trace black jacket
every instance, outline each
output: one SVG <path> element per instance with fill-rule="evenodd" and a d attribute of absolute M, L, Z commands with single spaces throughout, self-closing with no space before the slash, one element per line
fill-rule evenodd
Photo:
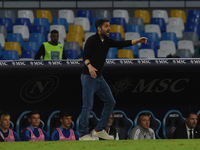
<path fill-rule="evenodd" d="M 188 139 L 188 135 L 186 129 L 186 125 L 184 124 L 176 128 L 175 133 L 174 131 L 173 139 Z M 200 138 L 200 128 L 199 127 L 195 127 L 197 128 L 194 128 L 194 134 L 193 132 L 194 135 L 195 140 L 196 139 Z"/>

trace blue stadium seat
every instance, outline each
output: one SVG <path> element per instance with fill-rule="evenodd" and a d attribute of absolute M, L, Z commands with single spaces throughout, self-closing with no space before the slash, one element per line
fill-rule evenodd
<path fill-rule="evenodd" d="M 131 46 L 125 47 L 123 47 L 123 49 L 127 49 L 132 50 L 134 57 L 134 58 L 138 58 L 139 56 L 138 57 L 139 53 L 139 49 L 138 44 L 136 44 Z"/>
<path fill-rule="evenodd" d="M 118 130 L 119 134 L 119 137 L 120 141 L 122 139 L 127 139 L 128 136 L 133 126 L 133 124 L 132 120 L 129 119 L 123 111 L 119 110 L 115 110 L 113 111 L 114 115 L 114 119 L 113 126 Z"/>
<path fill-rule="evenodd" d="M 162 41 L 169 41 L 167 40 L 172 41 L 174 41 L 176 48 L 178 44 L 178 41 L 175 33 L 173 32 L 163 32 L 162 35 Z"/>
<path fill-rule="evenodd" d="M 0 45 L 0 60 L 3 56 L 3 52 L 1 44 Z"/>
<path fill-rule="evenodd" d="M 200 10 L 188 10 L 188 17 L 191 17 L 200 18 Z"/>
<path fill-rule="evenodd" d="M 92 17 L 93 19 L 92 12 L 89 10 L 77 10 L 77 17 L 87 17 L 89 19 L 90 23 L 91 25 L 93 20 Z"/>
<path fill-rule="evenodd" d="M 64 18 L 53 18 L 52 23 L 52 25 L 63 25 L 65 28 L 67 34 L 68 32 L 68 24 L 66 19 Z"/>
<path fill-rule="evenodd" d="M 83 54 L 84 50 L 81 50 L 81 57 L 79 58 L 83 58 Z"/>
<path fill-rule="evenodd" d="M 126 18 L 111 18 L 110 23 L 112 25 L 122 25 L 124 29 L 124 32 L 128 31 L 127 30 L 127 25 L 125 19 Z"/>
<path fill-rule="evenodd" d="M 99 118 L 97 118 L 96 114 L 92 111 L 90 111 L 89 122 L 89 128 L 88 126 L 89 130 L 90 130 L 94 129 L 97 125 L 99 120 Z M 80 129 L 79 125 L 80 127 L 79 123 L 81 115 L 81 114 L 77 117 L 76 124 L 76 131 L 79 135 L 79 127 Z"/>
<path fill-rule="evenodd" d="M 24 44 L 22 34 L 18 33 L 8 33 L 7 36 L 7 41 L 10 42 L 19 42 L 20 45 L 23 50 Z"/>
<path fill-rule="evenodd" d="M 79 58 L 78 53 L 76 50 L 64 50 L 65 54 L 68 59 L 78 59 Z"/>
<path fill-rule="evenodd" d="M 40 33 L 44 34 L 45 39 L 49 38 L 48 37 L 47 30 L 46 31 L 46 26 L 42 25 L 33 25 L 32 28 L 32 33 Z"/>
<path fill-rule="evenodd" d="M 116 59 L 118 54 L 118 48 L 114 47 L 109 48 L 109 51 L 108 51 L 106 59 Z"/>
<path fill-rule="evenodd" d="M 142 27 L 140 25 L 130 24 L 128 25 L 127 26 L 127 32 L 138 32 L 140 35 L 141 37 L 143 32 L 142 31 Z"/>
<path fill-rule="evenodd" d="M 8 33 L 11 33 L 13 30 L 13 24 L 11 18 L 0 18 L 0 25 L 1 25 L 5 26 Z"/>
<path fill-rule="evenodd" d="M 32 26 L 29 18 L 16 18 L 15 21 L 15 25 L 26 25 L 28 27 L 29 31 L 30 32 L 31 32 L 31 28 Z"/>
<path fill-rule="evenodd" d="M 197 125 L 200 129 L 200 111 L 197 112 L 198 120 Z"/>
<path fill-rule="evenodd" d="M 185 123 L 185 118 L 183 118 L 182 114 L 177 110 L 169 110 L 165 115 L 163 119 L 163 136 L 167 139 L 172 139 L 173 137 L 174 132 L 177 127 Z"/>
<path fill-rule="evenodd" d="M 141 44 L 141 49 L 153 49 L 156 56 L 157 54 L 157 48 L 156 43 L 157 42 L 153 41 L 148 40 L 146 44 L 144 43 Z"/>
<path fill-rule="evenodd" d="M 30 36 L 30 42 L 37 42 L 39 46 L 40 47 L 45 41 L 45 39 L 44 34 L 40 33 L 31 33 Z"/>
<path fill-rule="evenodd" d="M 32 111 L 23 111 L 25 112 L 21 113 L 16 122 L 16 131 L 19 136 L 21 135 L 22 131 L 26 128 L 30 126 L 30 124 L 28 120 L 29 116 L 29 113 Z M 44 123 L 41 119 L 39 126 L 39 128 L 43 129 L 44 127 Z"/>
<path fill-rule="evenodd" d="M 160 127 L 161 127 L 161 123 L 159 119 L 158 121 L 157 117 L 156 119 L 153 113 L 151 111 L 147 110 L 142 110 L 144 111 L 140 111 L 135 118 L 134 122 L 134 126 L 138 126 L 137 125 L 139 114 L 144 113 L 148 114 L 150 119 L 150 128 L 152 128 L 154 130 L 155 134 L 158 139 L 161 139 L 159 135 L 158 135 Z"/>
<path fill-rule="evenodd" d="M 34 60 L 36 53 L 36 51 L 34 50 L 23 50 L 22 52 L 22 56 L 20 57 L 25 58 L 33 58 Z"/>
<path fill-rule="evenodd" d="M 195 32 L 199 35 L 198 36 L 200 40 L 200 29 L 199 25 L 193 24 L 186 24 L 185 28 L 185 32 Z"/>
<path fill-rule="evenodd" d="M 81 50 L 79 44 L 80 43 L 73 41 L 75 42 L 71 41 L 73 42 L 65 42 L 64 45 L 64 50 L 76 50 L 78 54 L 78 56 L 81 56 Z"/>
<path fill-rule="evenodd" d="M 50 26 L 49 21 L 47 18 L 34 18 L 34 25 L 38 25 L 36 26 L 42 25 L 46 26 L 47 34 L 50 30 Z"/>
<path fill-rule="evenodd" d="M 57 111 L 52 112 L 48 118 L 47 123 L 47 132 L 49 136 L 50 136 L 50 135 L 56 128 L 60 127 L 60 120 L 59 116 L 60 110 L 55 110 Z M 74 127 L 74 123 L 72 120 L 71 125 L 72 130 Z"/>
<path fill-rule="evenodd" d="M 15 50 L 4 50 L 3 53 L 3 60 L 19 60 L 19 56 L 17 51 Z"/>
<path fill-rule="evenodd" d="M 143 33 L 143 37 L 147 37 L 148 39 L 148 41 L 152 41 L 156 42 L 156 45 L 158 49 L 159 47 L 159 38 L 157 33 L 153 32 L 149 32 L 147 33 Z"/>
<path fill-rule="evenodd" d="M 155 24 L 159 25 L 161 32 L 165 32 L 166 30 L 166 24 L 164 18 L 151 18 L 150 23 L 151 24 Z"/>
<path fill-rule="evenodd" d="M 39 44 L 37 42 L 33 42 L 31 41 L 29 42 L 24 42 L 24 50 L 33 50 L 37 52 L 39 49 Z"/>
<path fill-rule="evenodd" d="M 188 17 L 186 23 L 186 25 L 199 25 L 200 23 L 200 18 L 192 17 Z"/>
<path fill-rule="evenodd" d="M 109 34 L 109 38 L 111 38 L 115 40 L 122 41 L 122 38 L 120 33 L 116 32 L 110 32 Z"/>

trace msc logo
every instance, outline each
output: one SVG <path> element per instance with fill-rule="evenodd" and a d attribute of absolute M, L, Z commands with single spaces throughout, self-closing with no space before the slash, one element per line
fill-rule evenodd
<path fill-rule="evenodd" d="M 25 101 L 29 103 L 36 103 L 41 101 L 48 97 L 49 95 L 53 93 L 53 92 L 57 87 L 59 83 L 59 81 L 58 77 L 50 75 L 46 75 L 48 76 L 43 76 L 35 78 L 32 79 L 26 82 L 22 87 L 20 91 L 21 98 Z"/>

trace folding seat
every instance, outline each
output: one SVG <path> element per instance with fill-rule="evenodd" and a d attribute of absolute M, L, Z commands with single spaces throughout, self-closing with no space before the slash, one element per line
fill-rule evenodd
<path fill-rule="evenodd" d="M 64 26 L 62 25 L 51 25 L 50 28 L 50 32 L 53 30 L 57 30 L 59 32 L 59 36 L 62 36 L 65 40 L 66 38 L 66 31 Z"/>
<path fill-rule="evenodd" d="M 86 33 L 85 34 L 85 39 L 84 37 L 85 41 L 87 41 L 87 39 L 91 36 L 95 34 L 95 32 L 88 32 Z"/>
<path fill-rule="evenodd" d="M 21 113 L 16 122 L 16 131 L 19 136 L 21 136 L 22 131 L 28 127 L 30 126 L 30 124 L 28 120 L 29 118 L 29 113 L 32 111 L 25 111 Z M 44 123 L 41 119 L 40 121 L 39 128 L 43 129 L 44 127 Z"/>
<path fill-rule="evenodd" d="M 165 32 L 163 33 L 162 34 L 162 41 L 169 41 L 169 40 L 174 42 L 174 43 L 176 47 L 178 43 L 176 35 L 174 32 Z"/>
<path fill-rule="evenodd" d="M 141 44 L 141 49 L 153 49 L 156 56 L 157 54 L 157 48 L 156 43 L 157 42 L 153 41 L 148 40 L 146 44 L 144 43 Z"/>
<path fill-rule="evenodd" d="M 42 33 L 44 36 L 46 40 L 47 38 L 47 33 L 46 26 L 42 25 L 33 25 L 32 28 L 32 33 Z"/>
<path fill-rule="evenodd" d="M 155 58 L 155 54 L 153 49 L 140 49 L 139 52 L 139 58 Z"/>
<path fill-rule="evenodd" d="M 125 113 L 126 112 L 124 112 L 120 110 L 115 110 L 113 111 L 114 115 L 114 119 L 113 126 L 117 129 L 119 134 L 119 138 L 120 140 L 124 139 L 128 139 L 127 138 L 133 126 L 133 123 L 131 119 L 129 119 Z"/>
<path fill-rule="evenodd" d="M 153 18 L 164 18 L 166 25 L 168 22 L 168 14 L 166 10 L 153 10 L 152 13 Z"/>
<path fill-rule="evenodd" d="M 164 138 L 168 139 L 172 139 L 173 137 L 174 131 L 175 131 L 177 127 L 185 123 L 185 120 L 182 115 L 178 110 L 169 110 L 165 115 L 163 119 L 163 123 L 161 124 L 163 124 L 162 128 L 163 127 L 162 129 Z"/>
<path fill-rule="evenodd" d="M 67 34 L 68 31 L 68 23 L 66 19 L 64 18 L 53 18 L 52 23 L 52 25 L 63 25 L 65 28 Z"/>
<path fill-rule="evenodd" d="M 29 36 L 30 36 L 28 27 L 25 25 L 14 25 L 13 28 L 13 33 L 20 33 L 22 35 L 23 41 L 29 41 Z"/>
<path fill-rule="evenodd" d="M 5 45 L 5 50 L 16 50 L 18 53 L 19 57 L 21 57 L 21 52 L 22 52 L 19 42 L 6 42 Z"/>
<path fill-rule="evenodd" d="M 83 41 L 84 39 L 84 31 L 82 26 L 80 25 L 69 25 L 68 28 L 69 28 L 68 33 L 77 33 L 81 35 Z"/>
<path fill-rule="evenodd" d="M 28 28 L 30 33 L 31 31 L 32 25 L 29 18 L 16 18 L 15 23 L 15 25 L 26 25 Z"/>
<path fill-rule="evenodd" d="M 176 55 L 180 57 L 181 58 L 192 58 L 193 54 L 192 54 L 190 49 L 177 49 L 176 51 Z"/>
<path fill-rule="evenodd" d="M 111 18 L 110 23 L 112 25 L 122 25 L 125 33 L 127 30 L 127 26 L 126 22 L 124 18 Z"/>
<path fill-rule="evenodd" d="M 30 58 L 34 59 L 36 54 L 36 51 L 34 50 L 23 50 L 22 53 L 22 58 Z"/>
<path fill-rule="evenodd" d="M 0 33 L 0 40 L 1 48 L 4 49 L 5 45 L 5 38 L 3 33 Z"/>
<path fill-rule="evenodd" d="M 102 9 L 98 10 L 100 9 L 96 10 L 95 11 L 95 17 L 101 17 L 105 18 L 109 20 L 111 19 L 111 15 L 109 11 L 109 10 Z"/>
<path fill-rule="evenodd" d="M 73 10 L 62 9 L 64 10 L 59 10 L 58 13 L 59 18 L 65 18 L 66 19 L 68 24 L 74 24 L 74 17 L 75 19 L 74 14 Z"/>
<path fill-rule="evenodd" d="M 162 50 L 166 50 L 170 53 L 169 54 L 171 53 L 173 56 L 176 52 L 176 47 L 174 42 L 172 41 L 160 41 L 160 49 Z"/>
<path fill-rule="evenodd" d="M 150 119 L 150 128 L 152 128 L 154 130 L 155 134 L 158 139 L 161 139 L 159 135 L 158 135 L 160 127 L 161 127 L 161 121 L 156 118 L 155 117 L 153 113 L 151 111 L 147 110 L 142 110 L 144 111 L 140 111 L 136 116 L 134 120 L 134 126 L 137 126 L 138 122 L 138 118 L 141 113 L 144 113 L 148 115 Z"/>
<path fill-rule="evenodd" d="M 0 18 L 0 25 L 2 25 L 6 27 L 7 32 L 11 33 L 13 30 L 13 24 L 11 18 Z"/>
<path fill-rule="evenodd" d="M 186 24 L 186 15 L 184 10 L 171 10 L 170 13 L 170 17 L 178 17 L 183 19 L 184 24 Z"/>
<path fill-rule="evenodd" d="M 63 37 L 61 36 L 59 36 L 58 43 L 59 43 L 64 46 L 64 42 L 65 42 Z M 48 37 L 47 41 L 51 41 L 50 34 L 51 33 L 48 33 Z"/>
<path fill-rule="evenodd" d="M 84 32 L 89 32 L 90 30 L 90 23 L 88 18 L 86 17 L 75 17 L 75 19 L 74 24 L 77 25 L 82 25 L 83 27 Z"/>
<path fill-rule="evenodd" d="M 49 24 L 52 24 L 52 15 L 50 10 L 37 10 L 36 13 L 36 17 L 39 18 L 47 18 L 49 22 Z"/>
<path fill-rule="evenodd" d="M 190 49 L 190 50 L 192 54 L 193 56 L 195 51 L 194 50 L 194 46 L 192 41 L 186 40 L 181 40 L 179 41 L 178 42 L 178 49 Z"/>
<path fill-rule="evenodd" d="M 33 50 L 37 52 L 39 50 L 39 46 L 37 42 L 33 42 L 29 41 L 30 42 L 24 42 L 24 48 L 23 52 L 24 50 L 28 51 Z"/>
<path fill-rule="evenodd" d="M 108 51 L 106 59 L 116 59 L 118 54 L 118 48 L 114 47 L 109 48 L 109 51 Z"/>
<path fill-rule="evenodd" d="M 135 17 L 139 17 L 143 18 L 145 24 L 149 24 L 150 22 L 150 15 L 148 10 L 135 10 Z"/>
<path fill-rule="evenodd" d="M 135 45 L 130 46 L 126 47 L 123 47 L 123 49 L 127 49 L 132 50 L 132 51 L 134 58 L 138 58 L 139 48 L 137 44 Z"/>
<path fill-rule="evenodd" d="M 142 29 L 143 32 L 144 30 L 144 22 L 143 18 L 139 17 L 130 17 L 129 20 L 129 25 L 140 25 Z"/>
<path fill-rule="evenodd" d="M 15 24 L 15 18 L 16 20 L 15 14 L 13 10 L 1 10 L 0 13 L 0 18 L 11 18 L 13 24 Z"/>
<path fill-rule="evenodd" d="M 52 112 L 48 118 L 47 123 L 47 132 L 49 136 L 50 136 L 53 131 L 57 128 L 60 127 L 60 117 L 59 116 L 60 110 L 55 110 L 57 111 Z M 72 130 L 74 127 L 74 123 L 72 120 L 71 125 Z"/>
<path fill-rule="evenodd" d="M 159 47 L 159 38 L 157 33 L 155 32 L 146 32 L 148 33 L 143 33 L 143 37 L 149 38 L 148 39 L 148 41 L 152 41 L 156 42 L 156 45 L 158 49 Z"/>
<path fill-rule="evenodd" d="M 64 45 L 64 50 L 76 50 L 79 56 L 81 56 L 81 50 L 78 42 L 72 42 L 74 41 L 70 42 L 65 42 Z"/>
<path fill-rule="evenodd" d="M 119 49 L 118 52 L 118 58 L 123 58 L 128 59 L 126 58 L 130 59 L 133 59 L 134 57 L 132 50 L 126 49 Z"/>
<path fill-rule="evenodd" d="M 136 32 L 140 34 L 140 38 L 142 35 L 142 29 L 140 25 L 130 24 L 132 25 L 127 25 L 127 32 Z"/>
<path fill-rule="evenodd" d="M 80 49 L 82 49 L 82 45 L 83 43 L 81 35 L 77 33 L 68 33 L 67 36 L 66 42 L 67 40 L 67 42 L 71 42 L 74 41 L 79 43 Z"/>
<path fill-rule="evenodd" d="M 195 32 L 184 32 L 183 35 L 183 40 L 189 40 L 193 42 L 194 46 L 194 48 L 197 48 L 199 45 L 199 41 L 198 34 Z"/>
<path fill-rule="evenodd" d="M 39 47 L 45 42 L 46 42 L 44 35 L 45 34 L 39 33 L 31 33 L 30 36 L 30 42 L 37 42 Z"/>
<path fill-rule="evenodd" d="M 113 10 L 113 17 L 116 18 L 124 18 L 127 24 L 129 23 L 129 14 L 127 10 L 119 9 L 115 9 L 117 10 Z"/>
<path fill-rule="evenodd" d="M 172 32 L 176 33 L 177 39 L 180 40 L 183 38 L 183 34 L 181 28 L 179 26 L 175 25 L 167 25 L 167 29 L 166 32 Z"/>
<path fill-rule="evenodd" d="M 191 17 L 200 18 L 200 10 L 188 10 L 188 17 Z"/>
<path fill-rule="evenodd" d="M 100 118 L 97 118 L 96 114 L 92 111 L 90 111 L 89 120 L 89 128 L 88 126 L 89 131 L 90 131 L 96 127 L 98 123 L 99 119 Z M 79 135 L 79 130 L 80 126 L 79 128 L 80 124 L 79 123 L 81 115 L 80 114 L 77 118 L 76 123 L 76 131 Z"/>
<path fill-rule="evenodd" d="M 32 10 L 18 10 L 18 18 L 26 18 L 30 19 L 31 24 L 35 23 L 34 22 L 34 15 Z"/>
<path fill-rule="evenodd" d="M 7 38 L 7 30 L 5 26 L 4 25 L 0 25 L 0 34 L 1 32 L 4 36 L 6 40 Z"/>
<path fill-rule="evenodd" d="M 150 24 L 154 24 L 159 25 L 161 32 L 165 32 L 166 30 L 166 24 L 164 18 L 151 18 L 150 23 Z"/>
<path fill-rule="evenodd" d="M 169 55 L 171 55 L 169 54 L 173 55 L 171 54 L 169 49 L 165 50 L 167 49 L 158 49 L 157 54 L 157 58 L 165 58 Z"/>
<path fill-rule="evenodd" d="M 93 20 L 91 19 L 93 18 L 92 13 L 90 10 L 77 10 L 77 17 L 86 17 L 90 20 L 89 21 L 91 25 Z"/>
<path fill-rule="evenodd" d="M 183 32 L 185 28 L 183 21 L 183 19 L 181 18 L 170 17 L 169 20 L 169 25 L 176 25 L 180 27 Z"/>
<path fill-rule="evenodd" d="M 130 40 L 139 39 L 140 38 L 140 34 L 136 32 L 126 32 L 125 35 L 125 40 Z M 141 47 L 141 43 L 136 44 L 139 46 L 137 47 Z"/>
<path fill-rule="evenodd" d="M 186 24 L 185 28 L 185 32 L 196 32 L 197 33 L 199 40 L 200 38 L 200 30 L 199 25 L 196 25 L 192 24 L 194 25 L 190 24 Z"/>
<path fill-rule="evenodd" d="M 36 26 L 42 25 L 46 26 L 47 34 L 50 30 L 50 26 L 49 22 L 47 18 L 35 18 L 34 21 L 34 25 L 38 25 Z"/>
<path fill-rule="evenodd" d="M 64 50 L 65 56 L 66 54 L 67 59 L 79 59 L 78 52 L 75 50 Z"/>
<path fill-rule="evenodd" d="M 7 39 L 8 42 L 18 42 L 19 43 L 21 48 L 23 49 L 23 38 L 21 33 L 9 33 Z"/>
<path fill-rule="evenodd" d="M 146 33 L 151 32 L 149 33 L 153 32 L 157 33 L 160 40 L 161 38 L 161 33 L 159 25 L 153 24 L 147 24 L 149 25 L 145 25 L 145 31 Z"/>
<path fill-rule="evenodd" d="M 3 52 L 3 60 L 19 60 L 19 56 L 17 51 L 15 50 L 6 50 L 4 51 Z"/>
<path fill-rule="evenodd" d="M 110 32 L 109 34 L 109 38 L 111 38 L 118 41 L 122 41 L 122 38 L 120 33 L 116 32 Z"/>
<path fill-rule="evenodd" d="M 120 33 L 123 40 L 124 40 L 124 36 L 125 36 L 124 30 L 122 25 L 110 25 L 110 32 L 116 32 Z"/>

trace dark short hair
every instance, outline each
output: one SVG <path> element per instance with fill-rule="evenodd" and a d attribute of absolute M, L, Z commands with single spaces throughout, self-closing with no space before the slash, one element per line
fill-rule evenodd
<path fill-rule="evenodd" d="M 146 116 L 150 117 L 148 113 L 140 113 L 138 117 L 137 123 L 138 122 L 139 122 L 142 116 Z"/>
<path fill-rule="evenodd" d="M 189 118 L 191 114 L 193 114 L 197 115 L 197 112 L 195 111 L 190 111 L 186 113 L 186 118 Z"/>
<path fill-rule="evenodd" d="M 60 120 L 61 119 L 64 117 L 72 116 L 70 112 L 65 110 L 61 110 L 59 116 Z"/>
<path fill-rule="evenodd" d="M 40 113 L 36 110 L 32 110 L 29 114 L 30 115 L 28 115 L 30 119 L 31 117 L 31 116 L 35 114 L 39 114 Z"/>
<path fill-rule="evenodd" d="M 105 22 L 109 22 L 109 20 L 107 19 L 99 19 L 95 21 L 95 25 L 96 29 L 96 31 L 98 27 L 102 28 L 102 26 Z"/>
<path fill-rule="evenodd" d="M 51 34 L 56 33 L 60 33 L 56 30 L 52 30 L 51 33 Z"/>
<path fill-rule="evenodd" d="M 7 112 L 2 111 L 0 114 L 0 118 L 3 116 L 9 116 L 11 115 Z"/>

